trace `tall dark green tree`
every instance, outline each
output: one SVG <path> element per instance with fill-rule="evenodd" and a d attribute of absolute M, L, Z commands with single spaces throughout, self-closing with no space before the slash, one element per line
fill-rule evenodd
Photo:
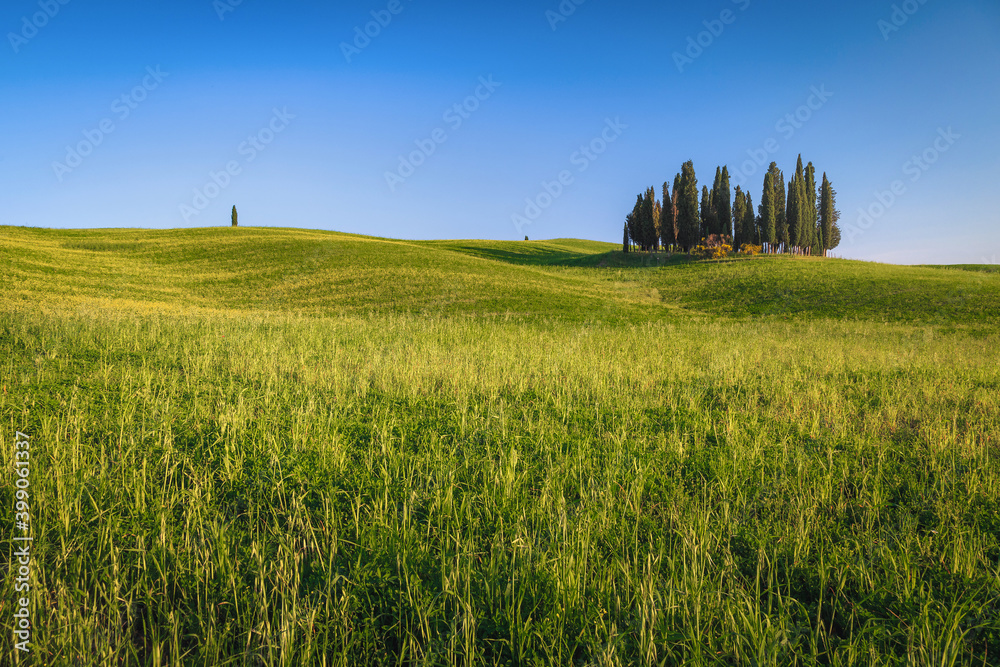
<path fill-rule="evenodd" d="M 757 219 L 751 194 L 749 192 L 745 194 L 746 203 L 744 218 L 742 222 L 743 226 L 743 234 L 745 238 L 745 243 L 756 245 L 760 245 L 760 239 Z"/>
<path fill-rule="evenodd" d="M 713 200 L 718 228 L 717 233 L 733 237 L 733 224 L 732 199 L 730 181 L 730 176 L 728 170 L 728 166 L 723 166 L 720 179 L 719 186 L 713 196 Z"/>
<path fill-rule="evenodd" d="M 655 210 L 653 194 L 653 188 L 649 187 L 645 192 L 643 196 L 641 208 L 642 244 L 643 250 L 648 251 L 654 250 L 657 243 L 655 225 Z"/>
<path fill-rule="evenodd" d="M 699 212 L 697 180 L 692 161 L 688 161 L 683 164 L 679 186 L 677 218 L 678 242 L 688 253 L 700 240 L 700 216 Z"/>
<path fill-rule="evenodd" d="M 641 219 L 642 195 L 639 195 L 632 211 L 626 219 L 629 235 L 633 243 L 638 246 L 642 245 L 641 230 Z"/>
<path fill-rule="evenodd" d="M 799 251 L 808 244 L 811 236 L 807 228 L 809 221 L 806 211 L 807 202 L 805 188 L 805 172 L 801 156 L 799 155 L 795 172 L 789 186 L 788 193 L 787 212 L 789 232 L 789 243 Z"/>
<path fill-rule="evenodd" d="M 782 171 L 778 168 L 776 163 L 772 162 L 769 167 L 774 185 L 775 197 L 775 245 L 788 247 L 788 226 L 786 214 L 786 198 L 784 177 Z"/>
<path fill-rule="evenodd" d="M 769 170 L 765 176 L 760 207 L 760 239 L 762 243 L 767 244 L 767 252 L 773 252 L 776 241 L 776 212 L 775 208 L 776 200 L 773 175 Z"/>
<path fill-rule="evenodd" d="M 232 209 L 231 218 L 231 227 L 238 227 L 238 216 L 235 204 Z"/>
<path fill-rule="evenodd" d="M 629 242 L 628 221 L 627 218 L 624 225 L 623 238 L 623 253 L 628 253 L 630 249 L 629 246 Z"/>
<path fill-rule="evenodd" d="M 736 251 L 745 243 L 747 243 L 744 234 L 743 226 L 746 209 L 746 201 L 741 186 L 736 185 L 735 195 L 730 222 L 730 226 L 734 229 L 733 239 L 733 246 Z"/>
<path fill-rule="evenodd" d="M 715 226 L 714 219 L 714 213 L 712 204 L 711 193 L 706 185 L 702 187 L 702 196 L 700 210 L 701 219 L 700 232 L 700 237 L 705 238 L 713 232 Z"/>
<path fill-rule="evenodd" d="M 662 190 L 662 202 L 660 218 L 660 237 L 662 245 L 666 249 L 672 248 L 676 241 L 674 198 L 669 182 L 664 182 Z"/>
<path fill-rule="evenodd" d="M 838 224 L 840 212 L 836 207 L 836 194 L 824 171 L 820 197 L 819 214 L 822 243 L 822 255 L 827 257 L 827 251 L 837 247 L 840 242 L 840 230 Z"/>
<path fill-rule="evenodd" d="M 814 163 L 809 162 L 806 168 L 804 186 L 805 191 L 804 204 L 806 223 L 805 227 L 808 233 L 805 245 L 806 249 L 814 254 L 821 254 L 823 245 L 818 219 L 817 188 Z"/>

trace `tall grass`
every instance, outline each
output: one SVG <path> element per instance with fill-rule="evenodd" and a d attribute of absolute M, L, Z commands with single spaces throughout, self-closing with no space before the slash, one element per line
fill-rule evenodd
<path fill-rule="evenodd" d="M 197 314 L 10 307 L 0 313 L 0 424 L 33 435 L 35 664 L 263 665 L 989 665 L 1000 661 L 1000 376 L 995 355 L 1000 335 L 917 325 L 834 321 L 669 320 L 634 324 L 395 314 L 305 317 L 253 311 Z M 13 447 L 4 447 L 0 507 L 13 507 Z M 9 614 L 14 582 L 7 576 L 0 593 L 0 614 Z M 9 633 L 3 633 L 0 662 L 17 664 Z M 14 530 L 5 510 L 4 536 Z"/>

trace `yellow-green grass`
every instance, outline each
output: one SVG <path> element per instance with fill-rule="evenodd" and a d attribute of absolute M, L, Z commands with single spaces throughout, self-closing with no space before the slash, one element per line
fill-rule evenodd
<path fill-rule="evenodd" d="M 1000 393 L 996 274 L 790 258 L 708 262 L 620 255 L 609 245 L 584 242 L 404 242 L 298 230 L 234 230 L 57 232 L 0 228 L 3 291 L 0 316 L 0 422 L 4 430 L 2 503 L 4 536 L 14 535 L 14 430 L 31 433 L 34 664 L 266 665 L 996 664 L 1000 651 Z M 9 575 L 0 591 L 0 613 L 9 624 L 15 595 Z M 0 663 L 16 660 L 10 632 L 4 633 Z M 950 294 L 949 309 L 934 306 L 938 294 Z M 852 313 L 837 298 L 854 292 Z"/>

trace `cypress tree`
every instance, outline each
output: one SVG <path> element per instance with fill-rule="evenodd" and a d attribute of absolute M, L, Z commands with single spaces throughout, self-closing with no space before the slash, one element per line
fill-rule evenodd
<path fill-rule="evenodd" d="M 838 224 L 840 213 L 836 207 L 836 193 L 824 172 L 821 190 L 819 213 L 823 256 L 827 256 L 827 250 L 838 247 L 840 240 L 840 232 Z"/>
<path fill-rule="evenodd" d="M 806 168 L 804 186 L 805 191 L 804 204 L 806 223 L 805 228 L 808 234 L 807 243 L 803 244 L 811 251 L 820 252 L 823 244 L 818 223 L 817 198 L 817 189 L 814 165 L 810 161 Z"/>
<path fill-rule="evenodd" d="M 700 231 L 700 239 L 704 239 L 709 235 L 713 233 L 714 227 L 711 195 L 707 186 L 703 186 L 700 211 L 701 220 Z"/>
<path fill-rule="evenodd" d="M 623 253 L 629 253 L 629 241 L 628 224 L 627 215 L 626 220 L 624 225 L 623 238 Z"/>
<path fill-rule="evenodd" d="M 628 227 L 629 236 L 636 245 L 641 245 L 641 221 L 642 196 L 639 195 L 632 211 L 626 219 Z"/>
<path fill-rule="evenodd" d="M 786 212 L 786 198 L 784 177 L 782 171 L 778 168 L 776 163 L 772 162 L 769 167 L 769 170 L 772 174 L 775 192 L 775 244 L 787 247 L 789 243 L 788 232 L 788 226 Z"/>
<path fill-rule="evenodd" d="M 238 227 L 238 218 L 236 206 L 234 205 L 232 209 L 231 220 L 231 227 Z"/>
<path fill-rule="evenodd" d="M 649 246 L 650 251 L 658 250 L 659 246 L 659 233 L 658 210 L 655 188 L 651 186 L 646 190 L 645 197 L 645 204 L 648 208 L 647 215 L 647 230 Z"/>
<path fill-rule="evenodd" d="M 729 223 L 733 231 L 733 246 L 736 251 L 746 242 L 744 234 L 743 225 L 745 215 L 746 203 L 744 195 L 740 186 L 736 185 L 735 196 L 730 223 Z"/>
<path fill-rule="evenodd" d="M 700 218 L 699 214 L 697 180 L 692 161 L 688 161 L 683 164 L 681 178 L 679 184 L 677 219 L 678 237 L 678 243 L 688 252 L 698 243 L 700 230 Z"/>
<path fill-rule="evenodd" d="M 710 193 L 710 202 L 711 218 L 712 227 L 708 230 L 710 234 L 721 234 L 724 223 L 720 215 L 720 210 L 722 183 L 722 177 L 721 168 L 717 167 L 716 173 L 712 189 Z"/>
<path fill-rule="evenodd" d="M 653 189 L 649 187 L 643 195 L 640 214 L 642 245 L 644 251 L 651 251 L 655 243 L 655 238 L 656 234 L 655 230 L 654 209 L 652 194 Z"/>
<path fill-rule="evenodd" d="M 670 248 L 676 243 L 674 199 L 668 182 L 664 182 L 663 187 L 663 199 L 660 217 L 660 237 L 663 247 L 666 249 Z"/>
<path fill-rule="evenodd" d="M 797 186 L 794 173 L 788 184 L 786 210 L 787 230 L 788 238 L 789 252 L 794 252 L 798 246 L 800 230 L 799 228 Z"/>
<path fill-rule="evenodd" d="M 759 232 L 751 194 L 748 191 L 745 195 L 745 211 L 744 218 L 742 222 L 743 226 L 744 242 L 755 245 L 760 245 Z"/>
<path fill-rule="evenodd" d="M 776 228 L 775 191 L 772 172 L 767 172 L 764 182 L 761 202 L 760 207 L 760 240 L 764 243 L 768 245 L 768 252 L 773 252 L 773 245 L 775 244 Z"/>
<path fill-rule="evenodd" d="M 790 243 L 799 250 L 808 242 L 809 236 L 806 227 L 808 221 L 805 210 L 806 205 L 805 184 L 805 175 L 801 155 L 798 156 L 796 170 L 789 187 L 788 202 L 788 219 Z"/>
<path fill-rule="evenodd" d="M 728 166 L 724 166 L 722 170 L 722 177 L 720 186 L 720 190 L 715 199 L 717 214 L 720 223 L 720 233 L 731 237 L 734 235 L 732 206 L 732 197 L 730 181 L 730 175 L 728 171 Z"/>

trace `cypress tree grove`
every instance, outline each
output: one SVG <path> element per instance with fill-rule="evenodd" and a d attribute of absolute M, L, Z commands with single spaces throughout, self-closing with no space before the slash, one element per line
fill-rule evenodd
<path fill-rule="evenodd" d="M 692 161 L 689 160 L 683 164 L 678 199 L 677 226 L 678 230 L 678 243 L 688 252 L 700 241 L 700 218 L 698 204 L 698 193 L 696 176 Z"/>
<path fill-rule="evenodd" d="M 666 249 L 671 249 L 676 242 L 674 198 L 668 182 L 664 182 L 663 187 L 663 197 L 660 221 L 660 237 L 662 245 Z"/>
<path fill-rule="evenodd" d="M 727 236 L 732 237 L 734 232 L 732 222 L 733 218 L 732 205 L 732 199 L 730 181 L 730 176 L 728 170 L 728 166 L 723 166 L 721 174 L 720 186 L 713 199 L 715 207 L 718 224 L 718 233 Z"/>
<path fill-rule="evenodd" d="M 744 194 L 746 199 L 744 220 L 742 221 L 743 227 L 743 232 L 745 239 L 745 243 L 756 245 L 760 245 L 759 232 L 751 194 L 749 192 Z"/>
<path fill-rule="evenodd" d="M 838 247 L 840 240 L 840 230 L 837 224 L 841 214 L 836 208 L 836 194 L 824 171 L 820 199 L 819 215 L 822 241 L 822 253 L 825 258 L 828 250 Z"/>
<path fill-rule="evenodd" d="M 776 229 L 775 192 L 773 177 L 772 173 L 768 172 L 765 177 L 760 208 L 760 241 L 767 246 L 767 252 L 773 252 L 773 247 L 775 243 Z"/>
<path fill-rule="evenodd" d="M 746 203 L 745 199 L 741 186 L 737 185 L 730 224 L 734 231 L 733 237 L 734 237 L 733 245 L 734 249 L 739 250 L 743 244 L 747 242 L 744 235 L 743 224 L 745 215 Z"/>

